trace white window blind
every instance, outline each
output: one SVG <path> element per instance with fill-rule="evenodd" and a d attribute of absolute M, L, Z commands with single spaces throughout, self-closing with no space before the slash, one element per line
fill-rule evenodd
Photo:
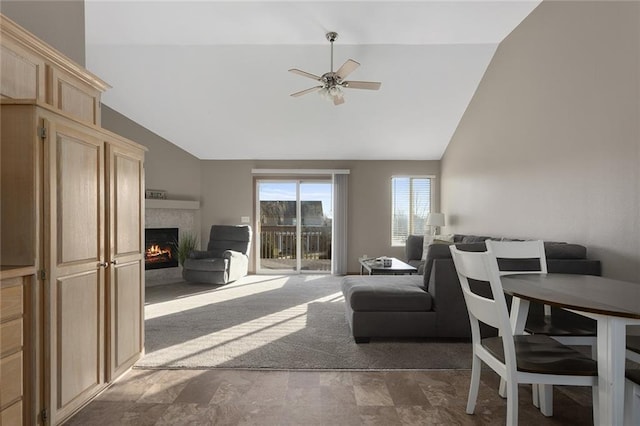
<path fill-rule="evenodd" d="M 431 178 L 427 177 L 396 176 L 392 178 L 392 246 L 403 246 L 409 234 L 425 234 L 426 228 L 426 219 L 431 210 Z"/>

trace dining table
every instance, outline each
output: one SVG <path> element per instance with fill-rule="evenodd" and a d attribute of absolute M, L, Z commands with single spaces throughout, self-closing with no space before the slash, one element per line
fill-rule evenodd
<path fill-rule="evenodd" d="M 623 425 L 625 380 L 626 325 L 640 325 L 640 283 L 589 275 L 565 274 L 556 273 L 538 274 L 507 275 L 502 277 L 503 291 L 512 296 L 511 323 L 514 334 L 523 334 L 530 302 L 537 302 L 566 309 L 597 321 L 598 402 L 598 407 L 593 411 L 599 425 Z"/>

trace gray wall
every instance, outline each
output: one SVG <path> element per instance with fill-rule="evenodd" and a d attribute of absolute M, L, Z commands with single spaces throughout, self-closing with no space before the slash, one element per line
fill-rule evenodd
<path fill-rule="evenodd" d="M 376 256 L 386 255 L 404 258 L 404 247 L 391 247 L 391 176 L 396 175 L 430 175 L 439 176 L 439 161 L 240 161 L 222 161 L 211 160 L 202 162 L 202 208 L 201 212 L 202 228 L 201 239 L 206 245 L 210 224 L 239 224 L 242 216 L 250 216 L 253 224 L 255 219 L 254 178 L 251 173 L 252 168 L 272 169 L 349 169 L 348 242 L 348 272 L 359 272 L 358 259 L 361 255 Z M 435 180 L 433 207 L 438 210 L 440 198 L 438 180 Z M 252 255 L 251 270 L 255 272 L 255 257 Z"/>
<path fill-rule="evenodd" d="M 132 140 L 148 148 L 148 152 L 145 155 L 145 181 L 147 189 L 166 190 L 169 199 L 180 200 L 200 200 L 201 192 L 201 176 L 200 171 L 201 161 L 192 155 L 107 106 L 103 104 L 102 111 L 102 127 Z"/>
<path fill-rule="evenodd" d="M 8 17 L 81 65 L 85 66 L 85 37 L 84 0 L 70 0 L 30 1 L 26 0 L 12 1 L 3 0 L 0 4 L 0 12 Z"/>
<path fill-rule="evenodd" d="M 588 246 L 590 257 L 603 260 L 603 275 L 632 280 L 640 279 L 640 125 L 640 2 L 549 2 L 545 1 L 503 41 L 486 72 L 442 159 L 442 209 L 449 219 L 448 232 L 470 233 L 576 242 Z"/>

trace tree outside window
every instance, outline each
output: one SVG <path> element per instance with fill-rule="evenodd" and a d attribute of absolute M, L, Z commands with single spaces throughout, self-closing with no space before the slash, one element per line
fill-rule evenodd
<path fill-rule="evenodd" d="M 426 177 L 402 176 L 393 176 L 392 181 L 392 246 L 404 246 L 408 235 L 415 234 L 423 235 L 427 229 L 426 223 L 427 217 L 431 210 L 431 184 L 432 178 Z"/>

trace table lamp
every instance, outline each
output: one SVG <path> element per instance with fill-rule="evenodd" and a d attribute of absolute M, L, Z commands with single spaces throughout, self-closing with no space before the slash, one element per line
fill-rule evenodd
<path fill-rule="evenodd" d="M 431 227 L 432 233 L 432 235 L 436 235 L 437 226 L 438 227 L 440 227 L 445 225 L 445 217 L 443 213 L 429 213 L 427 217 L 426 224 L 426 225 Z"/>

